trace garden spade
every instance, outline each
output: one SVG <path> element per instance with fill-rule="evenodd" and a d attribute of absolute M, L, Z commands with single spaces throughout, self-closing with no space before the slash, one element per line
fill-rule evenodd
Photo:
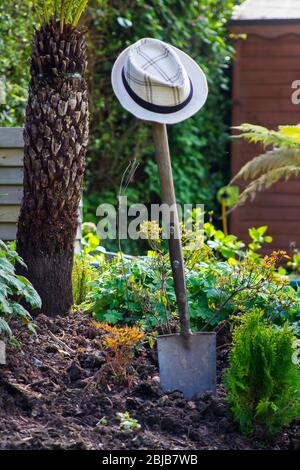
<path fill-rule="evenodd" d="M 216 338 L 215 333 L 191 333 L 184 265 L 180 235 L 180 229 L 173 180 L 166 125 L 154 122 L 153 127 L 153 133 L 161 188 L 162 202 L 171 208 L 169 226 L 169 249 L 172 272 L 180 322 L 180 333 L 163 335 L 157 338 L 159 367 L 161 386 L 164 391 L 180 390 L 188 400 L 207 391 L 215 393 L 216 389 Z"/>

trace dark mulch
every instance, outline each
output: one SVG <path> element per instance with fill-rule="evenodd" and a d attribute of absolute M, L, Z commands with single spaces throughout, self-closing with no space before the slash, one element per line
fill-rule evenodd
<path fill-rule="evenodd" d="M 105 355 L 100 350 L 98 332 L 91 324 L 91 319 L 83 314 L 77 313 L 65 318 L 49 319 L 41 314 L 37 319 L 38 335 L 34 336 L 23 329 L 18 330 L 18 338 L 22 345 L 21 349 L 8 346 L 8 366 L 0 366 L 0 449 L 177 449 L 282 449 L 300 449 L 300 429 L 296 424 L 284 430 L 271 442 L 265 442 L 260 437 L 246 438 L 240 435 L 236 425 L 232 422 L 225 399 L 225 393 L 220 383 L 221 370 L 226 362 L 228 347 L 218 347 L 218 369 L 219 383 L 217 397 L 206 395 L 194 401 L 186 401 L 179 392 L 165 394 L 160 389 L 155 350 L 144 348 L 134 360 L 136 375 L 129 387 L 114 384 L 112 380 L 104 380 L 96 387 L 94 382 L 90 380 L 105 364 Z M 128 431 L 119 429 L 119 419 L 116 414 L 120 411 L 129 411 L 131 417 L 136 418 L 141 425 L 141 429 Z M 98 423 L 105 417 L 108 422 L 106 426 Z"/>

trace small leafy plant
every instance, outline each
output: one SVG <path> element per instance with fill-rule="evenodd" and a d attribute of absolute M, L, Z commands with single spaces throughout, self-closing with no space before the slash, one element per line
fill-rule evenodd
<path fill-rule="evenodd" d="M 263 244 L 272 242 L 272 237 L 266 234 L 268 227 L 266 226 L 261 226 L 257 228 L 253 227 L 248 230 L 251 241 L 246 249 L 245 243 L 237 239 L 235 235 L 230 234 L 226 235 L 223 231 L 216 229 L 212 223 L 208 222 L 204 224 L 204 232 L 207 245 L 212 249 L 214 255 L 222 259 L 227 260 L 231 263 L 236 263 L 236 260 L 245 256 L 248 252 L 255 253 L 261 249 Z"/>
<path fill-rule="evenodd" d="M 119 424 L 120 429 L 127 430 L 141 429 L 141 426 L 136 419 L 132 418 L 129 413 L 130 412 L 125 412 L 123 413 L 119 412 L 118 411 L 117 416 L 120 420 L 120 426 Z"/>
<path fill-rule="evenodd" d="M 90 305 L 89 306 L 88 295 L 92 292 L 92 287 L 91 283 L 97 278 L 98 270 L 100 266 L 105 265 L 105 257 L 103 252 L 105 251 L 100 244 L 100 239 L 97 234 L 96 225 L 92 223 L 83 223 L 81 228 L 82 228 L 81 252 L 74 256 L 72 274 L 72 284 L 74 305 L 88 310 Z"/>
<path fill-rule="evenodd" d="M 238 422 L 243 433 L 250 434 L 255 430 L 262 429 L 268 436 L 277 432 L 282 426 L 287 425 L 294 419 L 300 418 L 300 372 L 295 356 L 295 346 L 296 342 L 293 331 L 286 325 L 280 329 L 267 323 L 263 318 L 264 312 L 254 307 L 249 313 L 243 316 L 241 323 L 235 330 L 233 334 L 233 346 L 229 360 L 230 366 L 225 375 L 225 382 L 228 394 L 228 398 L 234 418 Z"/>
<path fill-rule="evenodd" d="M 299 250 L 295 248 L 293 251 L 292 259 L 287 264 L 287 266 L 291 271 L 295 277 L 299 277 L 300 269 L 300 252 Z"/>
<path fill-rule="evenodd" d="M 268 227 L 266 226 L 261 226 L 257 228 L 253 228 L 255 227 L 249 229 L 249 234 L 252 240 L 250 244 L 249 242 L 249 247 L 253 252 L 257 251 L 261 249 L 263 244 L 266 243 L 270 243 L 274 240 L 271 236 L 267 235 L 266 234 Z"/>
<path fill-rule="evenodd" d="M 100 245 L 101 241 L 97 233 L 97 228 L 95 224 L 87 222 L 82 224 L 82 238 L 81 242 L 82 248 L 82 256 L 87 258 L 93 263 L 102 264 L 105 259 L 104 252 L 105 254 L 105 249 Z"/>
<path fill-rule="evenodd" d="M 94 324 L 102 331 L 101 345 L 107 352 L 107 362 L 113 373 L 114 378 L 119 382 L 128 382 L 130 375 L 130 370 L 135 350 L 145 335 L 137 327 L 123 326 L 125 327 L 112 326 L 105 323 L 99 323 L 95 322 Z"/>
<path fill-rule="evenodd" d="M 12 319 L 16 319 L 27 325 L 30 330 L 34 330 L 33 324 L 31 322 L 32 319 L 29 313 L 20 302 L 25 300 L 33 309 L 41 307 L 41 301 L 39 296 L 29 281 L 24 277 L 16 274 L 15 269 L 15 265 L 18 263 L 25 266 L 23 261 L 12 247 L 12 245 L 6 244 L 0 240 L 0 337 L 5 336 L 11 338 L 13 334 L 10 326 L 10 322 Z"/>

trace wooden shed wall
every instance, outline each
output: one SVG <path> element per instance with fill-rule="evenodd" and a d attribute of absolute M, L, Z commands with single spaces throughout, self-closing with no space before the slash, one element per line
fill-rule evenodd
<path fill-rule="evenodd" d="M 279 125 L 296 124 L 300 123 L 300 105 L 293 105 L 291 99 L 293 90 L 291 86 L 294 80 L 300 80 L 300 34 L 287 33 L 286 25 L 282 34 L 277 26 L 266 28 L 262 25 L 251 29 L 246 39 L 236 39 L 236 56 L 233 72 L 233 102 L 232 125 L 238 125 L 244 123 L 257 124 L 276 129 Z M 268 225 L 270 233 L 273 237 L 273 243 L 264 251 L 268 252 L 275 249 L 283 249 L 289 252 L 291 243 L 295 243 L 300 249 L 300 178 L 286 182 L 279 182 L 268 190 L 257 195 L 254 201 L 248 203 L 234 211 L 231 216 L 231 231 L 241 239 L 248 240 L 248 228 L 252 226 Z M 231 163 L 232 175 L 236 174 L 243 164 L 259 154 L 261 147 L 241 141 L 237 141 L 232 144 Z M 244 29 L 239 25 L 239 33 Z"/>
<path fill-rule="evenodd" d="M 16 239 L 17 224 L 23 191 L 23 147 L 22 128 L 0 128 L 0 239 L 7 241 Z M 78 229 L 76 239 L 76 247 L 79 247 L 81 236 L 81 230 L 82 210 L 80 207 L 78 223 Z"/>

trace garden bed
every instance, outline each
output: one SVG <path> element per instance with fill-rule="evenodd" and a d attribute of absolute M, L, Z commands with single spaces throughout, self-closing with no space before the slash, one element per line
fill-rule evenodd
<path fill-rule="evenodd" d="M 41 314 L 37 319 L 38 331 L 37 336 L 16 327 L 15 335 L 22 344 L 22 348 L 8 347 L 8 364 L 0 368 L 0 449 L 200 449 L 300 449 L 299 422 L 284 430 L 271 442 L 264 441 L 261 436 L 250 438 L 242 437 L 229 415 L 225 393 L 220 382 L 221 373 L 225 366 L 229 346 L 220 344 L 225 340 L 219 337 L 218 356 L 218 392 L 216 398 L 206 395 L 194 401 L 186 401 L 179 392 L 167 394 L 160 391 L 156 352 L 147 347 L 143 348 L 134 360 L 135 376 L 128 387 L 114 384 L 107 372 L 103 372 L 101 384 L 96 385 L 96 378 L 105 363 L 105 354 L 99 349 L 99 331 L 93 327 L 88 316 L 77 313 L 65 318 L 49 319 Z M 141 429 L 121 430 L 117 413 L 126 411 L 141 424 Z"/>

